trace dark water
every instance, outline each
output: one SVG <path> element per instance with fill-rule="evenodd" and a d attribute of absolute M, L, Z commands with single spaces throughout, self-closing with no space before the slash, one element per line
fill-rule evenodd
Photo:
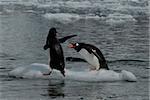
<path fill-rule="evenodd" d="M 76 21 L 72 23 L 68 23 L 64 24 L 57 21 L 48 20 L 42 17 L 41 14 L 34 13 L 30 13 L 19 11 L 11 13 L 5 13 L 0 15 L 0 82 L 1 80 L 0 91 L 1 92 L 0 99 L 3 100 L 47 100 L 51 99 L 58 100 L 118 100 L 148 100 L 149 74 L 148 76 L 149 68 L 148 64 L 149 60 L 149 51 L 148 22 L 148 18 L 139 16 L 136 16 L 136 22 L 129 23 L 129 22 L 117 24 L 108 24 L 105 20 L 81 19 Z M 109 68 L 113 70 L 119 71 L 124 69 L 130 71 L 135 74 L 138 80 L 137 82 L 81 82 L 68 80 L 68 81 L 57 80 L 37 79 L 26 79 L 12 78 L 8 77 L 8 72 L 12 70 L 17 67 L 22 66 L 30 65 L 32 63 L 47 63 L 48 59 L 48 55 L 47 51 L 44 51 L 43 48 L 48 31 L 50 27 L 56 27 L 59 33 L 59 38 L 71 34 L 77 34 L 79 37 L 74 38 L 63 44 L 62 44 L 64 51 L 65 56 L 81 57 L 80 55 L 74 51 L 67 48 L 68 43 L 72 41 L 78 41 L 93 44 L 99 48 L 103 53 L 105 57 L 108 62 Z M 66 62 L 66 68 L 76 70 L 87 68 L 88 64 L 81 62 Z"/>

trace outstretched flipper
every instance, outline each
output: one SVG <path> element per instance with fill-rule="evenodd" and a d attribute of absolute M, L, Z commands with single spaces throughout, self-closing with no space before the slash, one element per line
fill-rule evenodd
<path fill-rule="evenodd" d="M 63 43 L 67 40 L 73 37 L 78 36 L 76 35 L 69 35 L 71 36 L 67 36 L 60 39 L 59 40 L 60 43 Z M 46 43 L 43 48 L 45 50 L 47 50 L 49 47 L 49 41 L 50 43 L 49 38 L 51 36 L 48 35 L 46 42 Z"/>
<path fill-rule="evenodd" d="M 78 36 L 76 35 L 69 35 L 71 36 L 67 36 L 60 39 L 59 40 L 60 43 L 63 43 L 67 40 L 73 37 Z"/>

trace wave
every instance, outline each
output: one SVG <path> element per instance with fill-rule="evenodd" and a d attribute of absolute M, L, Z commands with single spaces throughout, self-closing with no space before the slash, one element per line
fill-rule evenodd
<path fill-rule="evenodd" d="M 128 59 L 121 59 L 119 60 L 112 60 L 108 61 L 107 59 L 108 64 L 109 63 L 122 62 L 149 62 L 144 60 Z M 84 59 L 76 57 L 66 57 L 66 61 L 75 62 L 86 62 Z"/>
<path fill-rule="evenodd" d="M 56 1 L 52 0 L 1 0 L 0 4 L 3 8 L 13 10 L 11 9 L 18 10 L 31 10 L 39 12 L 40 11 L 44 12 L 45 14 L 48 13 L 66 13 L 83 14 L 89 14 L 106 15 L 116 13 L 128 14 L 130 15 L 137 14 L 142 12 L 143 13 L 149 14 L 148 11 L 148 0 L 111 0 L 92 1 L 90 0 L 79 1 L 73 0 L 72 1 L 60 0 Z M 136 5 L 132 5 L 135 4 L 136 2 Z"/>
<path fill-rule="evenodd" d="M 147 62 L 149 61 L 141 60 L 137 60 L 127 59 L 124 59 L 120 60 L 108 61 L 109 63 L 116 62 Z"/>

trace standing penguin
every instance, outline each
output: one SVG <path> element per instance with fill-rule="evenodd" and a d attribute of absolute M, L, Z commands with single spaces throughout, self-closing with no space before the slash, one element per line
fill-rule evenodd
<path fill-rule="evenodd" d="M 93 70 L 97 70 L 104 69 L 109 70 L 108 66 L 107 65 L 106 61 L 103 55 L 100 50 L 96 47 L 90 44 L 80 43 L 71 43 L 67 46 L 70 48 L 73 48 L 78 52 L 82 55 L 80 56 L 84 56 L 82 57 L 91 65 L 93 66 L 89 69 Z"/>
<path fill-rule="evenodd" d="M 63 50 L 60 44 L 61 43 L 65 42 L 66 40 L 75 36 L 77 35 L 72 35 L 64 37 L 64 38 L 59 39 L 58 40 L 56 36 L 57 32 L 55 28 L 51 28 L 49 31 L 49 33 L 47 37 L 46 43 L 44 47 L 44 50 L 48 50 L 46 49 L 50 48 L 49 52 L 50 54 L 50 58 L 49 65 L 51 69 L 55 69 L 59 70 L 63 76 L 65 76 L 65 72 L 64 70 L 65 66 L 64 57 Z M 50 75 L 52 71 L 52 70 L 48 73 L 46 74 L 42 74 L 45 75 Z"/>

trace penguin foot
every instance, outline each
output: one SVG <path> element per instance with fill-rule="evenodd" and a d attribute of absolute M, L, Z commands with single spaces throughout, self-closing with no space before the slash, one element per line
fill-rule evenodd
<path fill-rule="evenodd" d="M 43 73 L 44 76 L 50 75 L 52 71 L 50 71 L 50 72 L 45 74 Z"/>
<path fill-rule="evenodd" d="M 93 71 L 97 69 L 94 67 L 90 67 L 89 71 Z"/>

